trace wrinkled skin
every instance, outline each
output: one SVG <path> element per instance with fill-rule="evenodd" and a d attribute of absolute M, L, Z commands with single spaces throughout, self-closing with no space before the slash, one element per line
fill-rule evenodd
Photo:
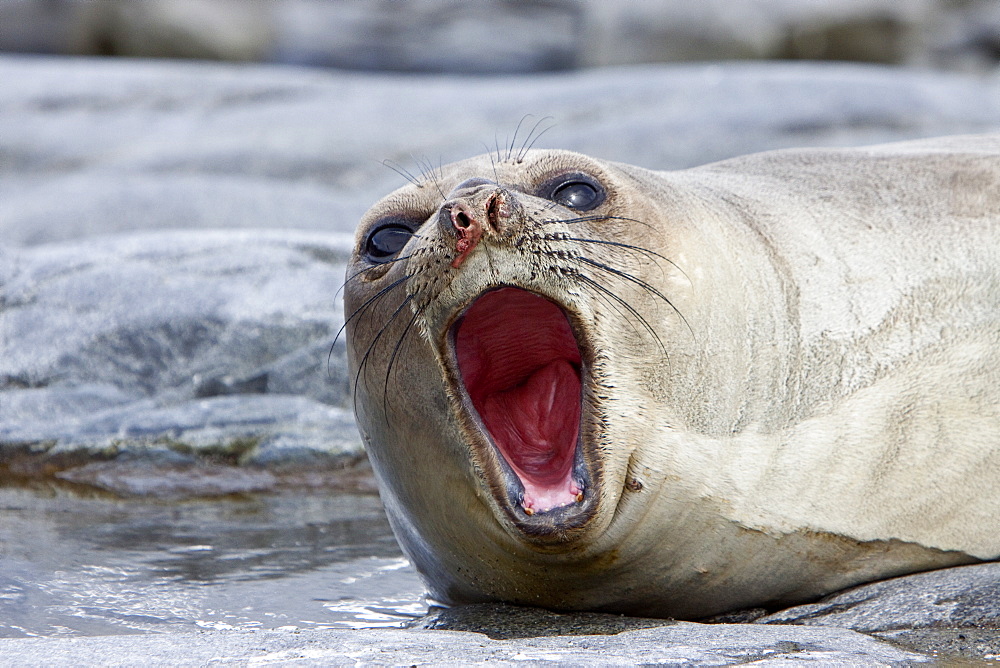
<path fill-rule="evenodd" d="M 743 607 L 789 605 L 876 578 L 1000 557 L 1000 165 L 1000 137 L 961 137 L 859 149 L 772 152 L 675 172 L 654 172 L 556 150 L 477 158 L 454 164 L 379 201 L 361 221 L 345 294 L 349 355 L 357 418 L 395 534 L 438 602 L 453 603 L 497 600 L 552 608 L 694 618 Z M 491 321 L 468 309 L 486 292 L 506 285 L 544 297 L 578 346 L 516 387 L 493 419 L 479 415 L 492 396 L 463 375 L 481 352 L 514 344 L 531 326 L 518 322 L 514 305 Z M 534 414 L 545 437 L 568 432 L 570 454 L 504 455 L 497 423 L 525 419 Z M 511 360 L 538 355 L 548 337 L 525 336 L 527 347 L 504 349 Z M 578 406 L 579 424 L 544 432 L 547 419 L 566 420 L 566 405 Z M 468 353 L 458 333 L 465 328 L 486 343 Z M 545 403 L 523 387 L 548 387 L 555 403 Z M 511 326 L 491 339 L 489 327 Z M 520 456 L 527 474 L 510 463 Z"/>

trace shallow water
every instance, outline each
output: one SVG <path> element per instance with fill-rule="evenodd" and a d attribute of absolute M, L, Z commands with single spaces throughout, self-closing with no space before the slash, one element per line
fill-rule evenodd
<path fill-rule="evenodd" d="M 213 628 L 301 628 L 398 626 L 426 612 L 422 585 L 396 545 L 376 495 L 325 491 L 303 491 L 220 499 L 167 502 L 78 494 L 59 487 L 30 488 L 0 487 L 0 637 L 125 634 Z"/>

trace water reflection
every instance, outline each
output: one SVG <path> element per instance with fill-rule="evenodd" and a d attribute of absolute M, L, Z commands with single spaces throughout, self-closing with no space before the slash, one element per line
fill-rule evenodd
<path fill-rule="evenodd" d="M 400 625 L 427 610 L 416 574 L 397 548 L 376 495 L 323 492 L 304 492 L 206 501 L 164 502 L 83 496 L 58 488 L 32 489 L 0 488 L 0 637 L 121 634 L 197 628 L 314 628 Z"/>

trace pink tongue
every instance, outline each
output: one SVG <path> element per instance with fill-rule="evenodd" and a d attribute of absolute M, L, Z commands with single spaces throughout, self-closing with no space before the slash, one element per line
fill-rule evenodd
<path fill-rule="evenodd" d="M 579 429 L 581 396 L 580 353 L 567 318 L 557 305 L 538 295 L 516 288 L 502 288 L 485 293 L 466 311 L 455 332 L 455 352 L 463 382 L 474 407 L 497 448 L 518 477 L 524 489 L 523 507 L 530 512 L 539 512 L 575 503 L 581 491 L 572 475 Z"/>
<path fill-rule="evenodd" d="M 572 479 L 572 467 L 579 422 L 579 403 L 565 399 L 579 397 L 580 385 L 578 374 L 571 364 L 561 359 L 552 362 L 533 373 L 522 385 L 489 395 L 479 410 L 484 423 L 496 442 L 501 443 L 508 462 L 518 475 L 525 488 L 525 507 L 537 511 L 543 511 L 575 502 L 579 490 Z"/>

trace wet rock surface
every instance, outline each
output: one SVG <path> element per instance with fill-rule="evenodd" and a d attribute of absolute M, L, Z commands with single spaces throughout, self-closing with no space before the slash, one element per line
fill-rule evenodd
<path fill-rule="evenodd" d="M 714 618 L 702 628 L 733 629 L 750 625 L 816 626 L 847 629 L 885 641 L 896 647 L 937 660 L 1000 660 L 1000 563 L 986 563 L 910 575 L 861 586 L 832 595 L 814 604 L 803 605 L 768 614 L 761 610 L 736 611 Z M 615 634 L 677 623 L 668 620 L 646 619 L 596 613 L 561 614 L 544 610 L 494 604 L 478 604 L 447 609 L 433 608 L 413 628 L 474 632 L 482 633 L 493 639 L 515 639 L 529 637 Z"/>
<path fill-rule="evenodd" d="M 798 606 L 756 620 L 762 624 L 797 624 L 848 628 L 890 640 L 900 645 L 940 655 L 1000 659 L 1000 562 L 946 569 L 896 578 L 861 586 L 827 597 L 818 603 Z"/>
<path fill-rule="evenodd" d="M 392 629 L 376 630 L 274 631 L 128 636 L 108 638 L 26 639 L 0 641 L 5 660 L 17 665 L 43 662 L 51 666 L 99 664 L 111 658 L 118 664 L 168 663 L 172 665 L 204 665 L 208 663 L 278 663 L 296 665 L 366 664 L 383 665 L 472 665 L 489 664 L 630 665 L 654 663 L 664 665 L 727 665 L 747 663 L 810 662 L 845 665 L 909 665 L 927 658 L 847 630 L 815 627 L 718 626 L 678 623 L 667 626 L 623 632 L 616 635 L 580 635 L 568 637 L 535 637 L 496 641 L 477 633 Z"/>
<path fill-rule="evenodd" d="M 633 617 L 601 613 L 584 613 L 562 614 L 542 609 L 499 604 L 473 604 L 450 608 L 432 607 L 426 616 L 409 628 L 458 631 L 481 633 L 495 640 L 506 640 L 537 637 L 593 635 L 613 635 L 628 631 L 673 625 L 677 623 L 671 620 Z"/>

